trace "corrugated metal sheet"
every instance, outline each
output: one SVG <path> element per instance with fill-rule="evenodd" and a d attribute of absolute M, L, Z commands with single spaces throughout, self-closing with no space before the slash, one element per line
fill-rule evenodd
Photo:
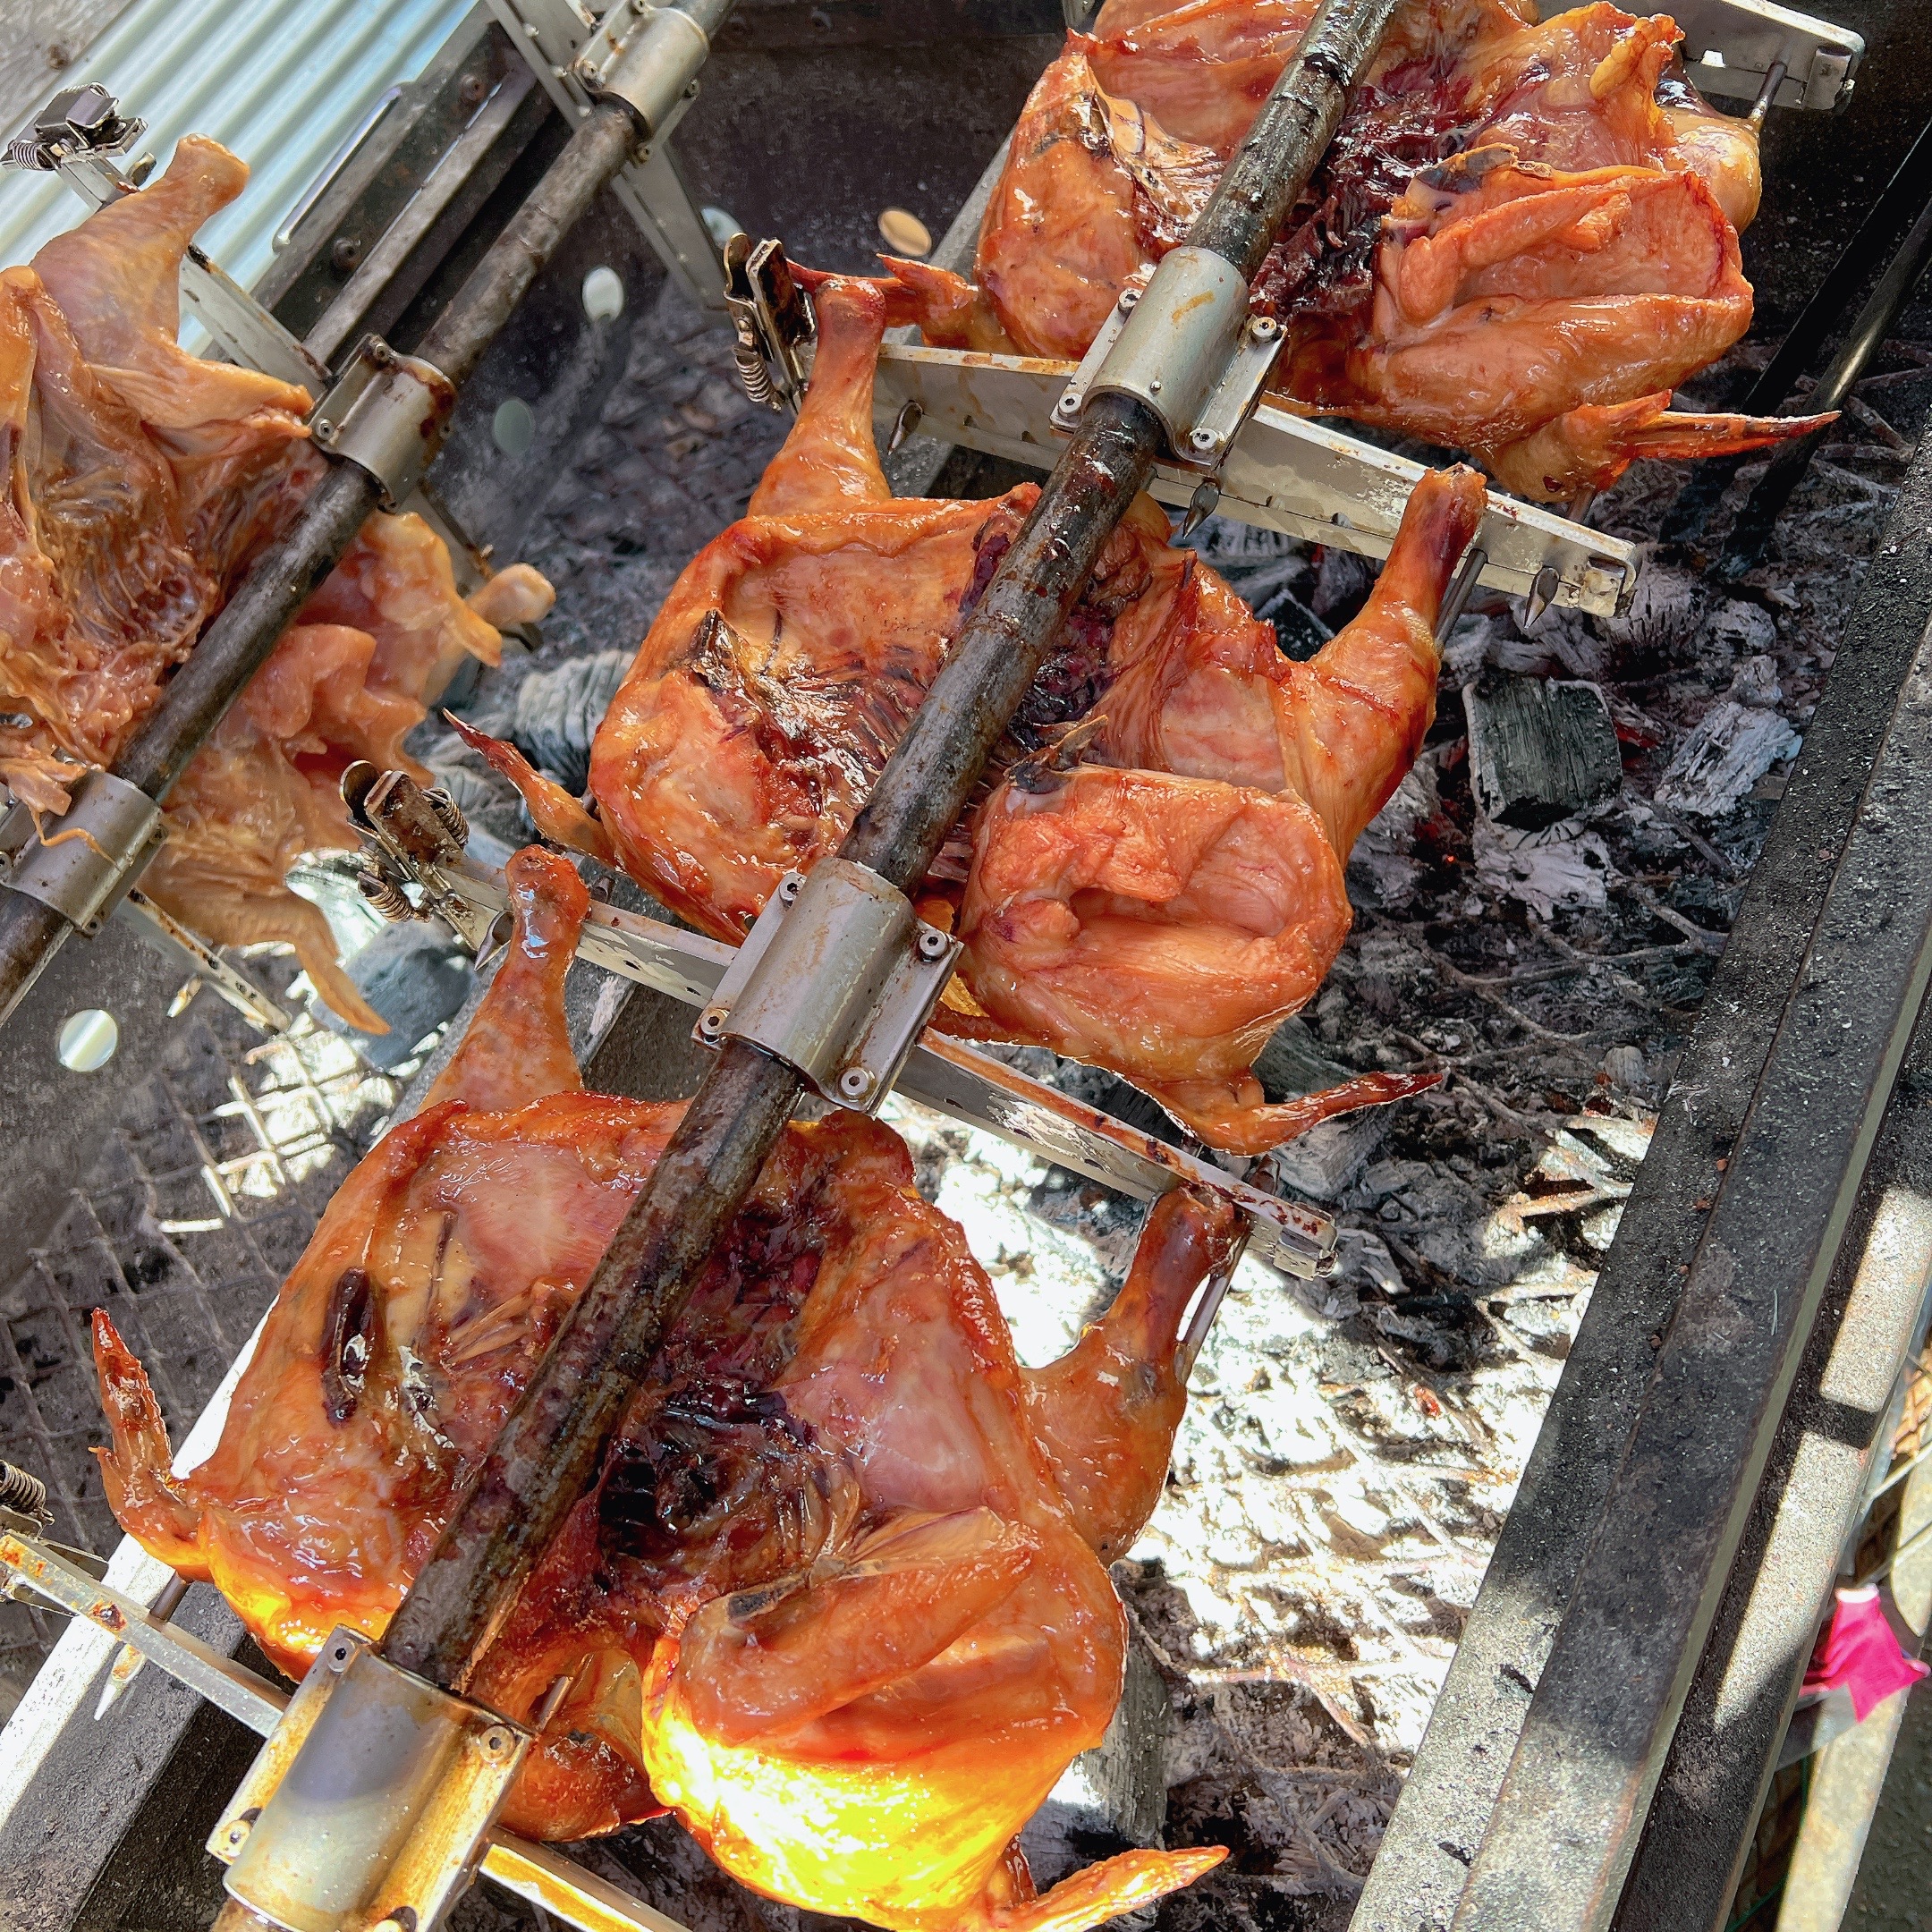
<path fill-rule="evenodd" d="M 388 87 L 416 77 L 469 10 L 472 0 L 136 0 L 60 79 L 65 85 L 97 80 L 149 124 L 136 151 L 153 151 L 164 165 L 182 135 L 195 131 L 220 140 L 250 164 L 252 177 L 242 197 L 208 225 L 199 238 L 210 255 L 247 287 L 270 261 L 272 235 L 334 153 Z M 7 170 L 0 174 L 0 265 L 24 262 L 49 238 L 80 219 L 82 205 L 56 178 Z"/>

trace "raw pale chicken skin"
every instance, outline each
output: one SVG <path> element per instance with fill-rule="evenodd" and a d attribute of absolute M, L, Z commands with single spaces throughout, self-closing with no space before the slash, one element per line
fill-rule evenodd
<path fill-rule="evenodd" d="M 1514 492 L 1552 501 L 1606 487 L 1638 457 L 1716 454 L 1753 449 L 1817 426 L 1812 420 L 1675 414 L 1668 409 L 1673 387 L 1721 356 L 1749 327 L 1752 292 L 1741 272 L 1736 234 L 1756 214 L 1760 189 L 1756 129 L 1707 107 L 1682 76 L 1674 21 L 1631 16 L 1601 0 L 1538 23 L 1524 0 L 1411 0 L 1400 13 L 1306 199 L 1256 281 L 1255 300 L 1288 328 L 1273 398 L 1303 412 L 1343 414 L 1471 453 Z M 1082 356 L 1119 297 L 1184 236 L 1313 14 L 1305 0 L 1108 0 L 1089 36 L 1074 34 L 1030 97 L 981 228 L 973 286 L 940 270 L 893 261 L 895 310 L 935 343 L 1072 360 Z"/>
<path fill-rule="evenodd" d="M 109 765 L 157 703 L 165 681 L 265 545 L 287 526 L 322 470 L 305 431 L 306 391 L 260 373 L 191 356 L 178 346 L 180 263 L 196 229 L 242 191 L 247 168 L 216 143 L 189 136 L 155 185 L 125 196 L 45 246 L 30 267 L 0 272 L 0 458 L 7 481 L 0 514 L 0 782 L 39 815 L 64 814 L 72 784 L 89 765 Z M 368 1031 L 386 1030 L 342 970 L 323 916 L 284 884 L 290 863 L 303 852 L 355 843 L 334 784 L 349 760 L 367 756 L 428 778 L 400 745 L 466 653 L 495 663 L 503 623 L 526 621 L 548 606 L 548 586 L 523 565 L 500 574 L 464 606 L 441 540 L 416 516 L 374 516 L 169 798 L 168 840 L 141 885 L 182 922 L 216 944 L 289 941 L 330 1004 Z"/>
<path fill-rule="evenodd" d="M 504 1823 L 551 1841 L 591 1835 L 669 1807 L 736 1877 L 773 1897 L 913 1932 L 1077 1932 L 1187 1883 L 1224 1856 L 1218 1848 L 1124 1853 L 1036 1896 L 1015 1835 L 1076 1753 L 1099 1741 L 1119 1698 L 1127 1628 L 1104 1565 L 1129 1546 L 1157 1504 L 1183 1402 L 1176 1333 L 1193 1290 L 1230 1255 L 1233 1218 L 1224 1202 L 1175 1193 L 1157 1207 L 1115 1305 L 1064 1359 L 1037 1372 L 1020 1367 L 988 1283 L 955 1224 L 919 1199 L 904 1145 L 872 1121 L 843 1114 L 786 1131 L 586 1495 L 544 1558 L 470 1689 L 484 1703 L 526 1719 L 561 1676 L 572 1685 L 513 1790 Z M 567 1045 L 563 984 L 589 894 L 564 859 L 532 848 L 509 866 L 517 936 L 472 1029 L 421 1113 L 394 1129 L 345 1182 L 272 1309 L 209 1460 L 177 1477 L 153 1392 L 102 1312 L 95 1347 L 114 1446 L 100 1453 L 110 1503 L 128 1530 L 182 1574 L 216 1583 L 275 1661 L 300 1674 L 337 1624 L 378 1634 L 663 1146 L 681 1109 L 584 1093 Z"/>
<path fill-rule="evenodd" d="M 1191 554 L 1169 546 L 1166 514 L 1144 497 L 1129 513 L 995 763 L 1002 768 L 928 879 L 922 910 L 961 932 L 966 953 L 939 1022 L 962 1034 L 1041 1044 L 1122 1072 L 1216 1146 L 1260 1152 L 1338 1111 L 1413 1092 L 1415 1082 L 1378 1075 L 1270 1107 L 1249 1069 L 1272 1030 L 1315 994 L 1350 925 L 1342 870 L 1355 836 L 1401 781 L 1431 723 L 1438 659 L 1431 633 L 1441 594 L 1484 509 L 1480 478 L 1464 470 L 1423 480 L 1370 607 L 1308 665 L 1285 658 L 1272 631 Z M 870 428 L 872 369 L 892 304 L 874 284 L 826 277 L 818 281 L 818 354 L 803 412 L 740 521 L 703 550 L 674 587 L 596 736 L 589 768 L 597 818 L 504 745 L 468 734 L 520 787 L 545 834 L 611 861 L 705 930 L 738 939 L 784 875 L 834 851 L 942 662 L 959 622 L 1038 495 L 1029 484 L 990 504 L 892 500 Z"/>

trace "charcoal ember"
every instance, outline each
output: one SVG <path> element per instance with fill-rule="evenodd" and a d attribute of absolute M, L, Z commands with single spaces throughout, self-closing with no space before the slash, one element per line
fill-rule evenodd
<path fill-rule="evenodd" d="M 632 652 L 614 650 L 571 658 L 553 668 L 530 672 L 518 689 L 509 735 L 534 766 L 555 777 L 570 792 L 581 793 L 588 785 L 589 753 L 594 734 L 632 659 Z"/>
<path fill-rule="evenodd" d="M 1615 869 L 1606 842 L 1593 830 L 1562 835 L 1514 834 L 1479 819 L 1473 834 L 1476 880 L 1495 897 L 1516 901 L 1546 921 L 1560 908 L 1596 908 L 1607 903 L 1607 885 Z"/>
<path fill-rule="evenodd" d="M 1775 661 L 1765 653 L 1748 658 L 1735 674 L 1726 696 L 1707 711 L 1674 753 L 1656 791 L 1657 802 L 1685 815 L 1708 819 L 1724 818 L 1778 760 L 1794 757 L 1802 744 L 1800 734 L 1775 708 L 1783 700 Z"/>
<path fill-rule="evenodd" d="M 1411 768 L 1384 807 L 1359 837 L 1348 860 L 1348 882 L 1352 895 L 1385 911 L 1402 909 L 1413 898 L 1425 869 L 1416 852 L 1418 828 L 1441 810 L 1434 763 L 1425 759 Z"/>
<path fill-rule="evenodd" d="M 1536 833 L 1583 816 L 1619 792 L 1623 783 L 1621 750 L 1603 691 L 1589 682 L 1542 682 L 1496 673 L 1484 677 L 1463 695 L 1468 724 L 1470 781 L 1479 809 L 1494 826 Z"/>
<path fill-rule="evenodd" d="M 1597 620 L 1601 635 L 1618 650 L 1627 664 L 1669 663 L 1684 655 L 1697 635 L 1706 598 L 1697 574 L 1688 569 L 1660 562 L 1646 547 L 1640 551 L 1640 578 L 1631 603 L 1622 613 Z"/>

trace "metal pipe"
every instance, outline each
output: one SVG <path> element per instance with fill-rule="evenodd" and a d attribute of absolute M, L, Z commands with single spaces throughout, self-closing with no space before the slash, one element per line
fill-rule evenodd
<path fill-rule="evenodd" d="M 460 386 L 470 375 L 565 235 L 631 157 L 639 135 L 629 110 L 613 100 L 596 102 L 574 135 L 413 352 Z"/>
<path fill-rule="evenodd" d="M 1808 413 L 1825 413 L 1840 408 L 1932 263 L 1932 199 L 1928 199 L 1833 360 L 1804 402 Z M 1732 527 L 1714 575 L 1721 581 L 1733 581 L 1758 563 L 1778 518 L 1833 425 L 1778 447 Z"/>
<path fill-rule="evenodd" d="M 276 644 L 309 596 L 337 563 L 379 499 L 378 485 L 352 463 L 335 462 L 310 495 L 289 531 L 257 558 L 243 582 L 164 691 L 161 703 L 111 768 L 160 801 Z M 639 133 L 630 110 L 616 102 L 599 102 L 590 113 L 419 345 L 419 354 L 457 386 L 468 377 L 569 230 L 631 156 Z M 58 913 L 26 895 L 0 891 L 0 1024 L 4 1022 L 72 929 Z M 688 10 L 708 32 L 729 13 L 731 0 L 693 0 Z"/>
<path fill-rule="evenodd" d="M 530 1569 L 590 1479 L 627 1402 L 671 1328 L 803 1090 L 801 1076 L 752 1047 L 727 1042 L 511 1416 L 389 1626 L 380 1647 L 386 1659 L 450 1690 L 462 1691 L 471 1665 L 487 1647 Z"/>
<path fill-rule="evenodd" d="M 726 1044 L 606 1253 L 391 1623 L 381 1648 L 388 1660 L 460 1692 L 537 1560 L 586 1487 L 630 1397 L 688 1301 L 711 1250 L 753 1182 L 803 1089 L 799 1074 L 755 1048 Z M 1127 398 L 1094 397 L 1021 533 L 1007 553 L 838 853 L 908 891 L 922 879 L 1113 532 L 1148 476 L 1159 450 L 1159 425 L 1150 411 Z M 1385 32 L 1398 0 L 1326 0 L 1189 238 L 1221 252 L 1250 279 L 1319 162 L 1357 82 Z"/>
<path fill-rule="evenodd" d="M 1825 343 L 1856 290 L 1864 283 L 1891 237 L 1932 187 L 1932 123 L 1919 136 L 1863 221 L 1738 406 L 1739 414 L 1766 415 L 1779 411 Z M 1748 456 L 1714 458 L 1699 463 L 1672 507 L 1661 532 L 1665 542 L 1684 542 L 1695 538 Z"/>

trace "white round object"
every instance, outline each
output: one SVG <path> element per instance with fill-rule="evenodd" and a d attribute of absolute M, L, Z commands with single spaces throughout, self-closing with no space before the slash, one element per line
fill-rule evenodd
<path fill-rule="evenodd" d="M 614 320 L 624 311 L 626 295 L 623 278 L 608 265 L 598 265 L 589 271 L 582 283 L 581 298 L 586 314 L 593 323 Z"/>
<path fill-rule="evenodd" d="M 526 454 L 535 443 L 536 419 L 530 406 L 520 397 L 511 396 L 498 405 L 492 420 L 492 438 L 498 449 L 508 456 L 516 457 Z"/>
<path fill-rule="evenodd" d="M 929 228 L 915 216 L 904 209 L 894 207 L 886 208 L 878 217 L 878 228 L 882 236 L 895 254 L 911 258 L 923 258 L 930 254 L 934 245 Z"/>
<path fill-rule="evenodd" d="M 118 1025 L 112 1014 L 103 1009 L 83 1009 L 70 1015 L 63 1023 L 57 1038 L 57 1055 L 64 1066 L 77 1072 L 93 1072 L 110 1062 L 118 1047 Z"/>

